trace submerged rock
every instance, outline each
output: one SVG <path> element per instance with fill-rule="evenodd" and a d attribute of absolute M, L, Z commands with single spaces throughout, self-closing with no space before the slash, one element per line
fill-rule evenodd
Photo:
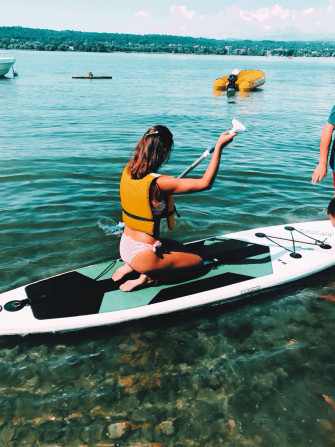
<path fill-rule="evenodd" d="M 170 436 L 174 434 L 174 428 L 173 421 L 164 421 L 157 425 L 155 429 L 159 431 L 163 434 Z"/>
<path fill-rule="evenodd" d="M 4 427 L 6 428 L 2 428 L 0 434 L 0 441 L 6 443 L 10 441 L 14 438 L 15 432 L 15 428 L 11 427 Z"/>
<path fill-rule="evenodd" d="M 115 424 L 110 424 L 108 427 L 108 437 L 112 439 L 117 439 L 121 438 L 125 435 L 130 432 L 131 428 L 131 424 L 127 421 L 122 421 L 124 422 L 113 423 Z"/>

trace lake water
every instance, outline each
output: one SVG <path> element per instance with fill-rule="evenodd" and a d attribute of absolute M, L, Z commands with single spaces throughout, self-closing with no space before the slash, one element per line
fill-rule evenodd
<path fill-rule="evenodd" d="M 222 131 L 229 128 L 234 117 L 247 127 L 224 152 L 220 171 L 212 190 L 193 196 L 178 196 L 177 205 L 182 217 L 177 223 L 174 236 L 183 242 L 259 226 L 326 218 L 326 207 L 334 192 L 330 173 L 320 185 L 312 186 L 310 176 L 317 163 L 321 130 L 334 103 L 335 59 L 173 55 L 53 53 L 18 51 L 15 67 L 19 77 L 0 79 L 1 129 L 0 250 L 1 292 L 48 276 L 118 256 L 118 235 L 107 235 L 98 222 L 113 225 L 121 220 L 118 192 L 120 172 L 141 135 L 152 125 L 165 124 L 174 133 L 175 147 L 165 172 L 176 176 L 213 144 Z M 322 297 L 334 291 L 334 268 L 320 274 L 277 291 L 235 303 L 114 326 L 71 333 L 0 338 L 0 446 L 59 447 L 99 446 L 146 447 L 288 446 L 335 446 L 335 341 L 334 337 L 335 303 Z M 236 68 L 252 68 L 264 70 L 267 81 L 261 90 L 229 99 L 225 94 L 213 95 L 212 82 Z M 72 75 L 84 75 L 90 70 L 97 75 L 113 75 L 113 80 L 73 80 Z M 198 176 L 207 165 L 205 161 L 193 173 Z"/>

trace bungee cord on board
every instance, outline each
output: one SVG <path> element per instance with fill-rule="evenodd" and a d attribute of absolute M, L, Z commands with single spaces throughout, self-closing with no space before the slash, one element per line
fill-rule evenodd
<path fill-rule="evenodd" d="M 324 249 L 329 249 L 333 248 L 328 244 L 325 244 L 326 238 L 322 241 L 314 238 L 302 232 L 291 226 L 285 226 L 284 229 L 291 232 L 291 239 L 278 237 L 279 236 L 270 236 L 265 234 L 261 232 L 255 233 L 255 236 L 262 238 L 265 238 L 271 242 L 284 249 L 290 252 L 290 257 L 298 259 L 302 257 L 302 255 L 296 252 L 296 243 L 300 243 L 310 245 L 316 245 Z M 311 242 L 295 240 L 293 235 L 293 231 L 296 231 L 302 235 L 314 241 L 314 243 Z M 293 250 L 278 243 L 273 239 L 288 241 L 292 242 L 293 246 Z"/>

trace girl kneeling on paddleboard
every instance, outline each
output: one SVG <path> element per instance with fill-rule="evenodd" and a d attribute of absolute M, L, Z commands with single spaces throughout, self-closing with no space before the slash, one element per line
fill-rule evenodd
<path fill-rule="evenodd" d="M 174 279 L 187 273 L 200 271 L 203 267 L 203 260 L 199 255 L 185 251 L 185 247 L 180 244 L 179 248 L 165 247 L 159 239 L 159 226 L 162 218 L 166 218 L 170 229 L 174 227 L 174 214 L 173 195 L 193 193 L 211 189 L 219 168 L 222 149 L 232 141 L 236 133 L 228 134 L 228 131 L 223 132 L 218 139 L 208 167 L 200 179 L 190 178 L 177 178 L 155 173 L 168 161 L 173 145 L 173 136 L 167 127 L 159 125 L 150 128 L 142 137 L 134 150 L 134 155 L 123 171 L 120 183 L 120 194 L 122 210 L 122 215 L 125 226 L 120 243 L 120 255 L 125 264 L 114 272 L 113 280 L 118 281 L 124 276 L 134 271 L 141 273 L 138 278 L 124 282 L 119 288 L 124 291 L 129 291 L 150 283 L 152 278 L 157 278 L 163 275 Z"/>

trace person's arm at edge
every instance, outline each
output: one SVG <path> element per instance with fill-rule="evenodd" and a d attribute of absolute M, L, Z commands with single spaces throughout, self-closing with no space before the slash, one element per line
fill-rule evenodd
<path fill-rule="evenodd" d="M 327 122 L 324 127 L 321 133 L 320 149 L 319 162 L 312 175 L 312 182 L 314 185 L 317 181 L 320 183 L 323 178 L 326 178 L 327 174 L 327 167 L 329 150 L 333 132 L 335 128 L 335 126 Z"/>

